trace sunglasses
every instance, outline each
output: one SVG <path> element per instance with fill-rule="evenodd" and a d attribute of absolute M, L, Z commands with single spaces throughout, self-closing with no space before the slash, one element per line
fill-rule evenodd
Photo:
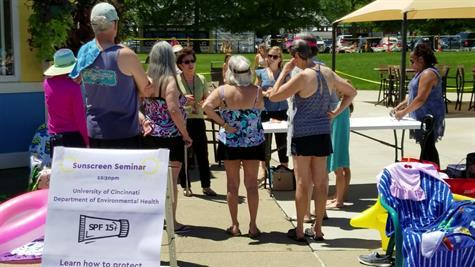
<path fill-rule="evenodd" d="M 270 55 L 269 53 L 268 58 L 271 58 L 275 60 L 279 59 L 279 55 Z"/>
<path fill-rule="evenodd" d="M 183 64 L 187 65 L 191 63 L 192 64 L 193 64 L 197 61 L 193 60 L 184 60 L 186 61 L 182 61 L 182 65 Z"/>

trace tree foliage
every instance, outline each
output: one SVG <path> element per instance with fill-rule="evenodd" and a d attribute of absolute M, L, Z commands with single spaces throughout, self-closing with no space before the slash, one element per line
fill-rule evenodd
<path fill-rule="evenodd" d="M 46 60 L 51 59 L 57 47 L 63 47 L 67 42 L 69 32 L 73 24 L 73 18 L 72 13 L 76 10 L 75 1 L 63 0 L 44 0 L 42 1 L 30 1 L 26 3 L 33 9 L 33 14 L 28 18 L 29 23 L 28 30 L 31 35 L 30 39 L 28 40 L 30 47 L 38 49 L 37 57 L 41 60 Z"/>
<path fill-rule="evenodd" d="M 32 10 L 32 14 L 28 20 L 28 30 L 30 34 L 29 44 L 31 48 L 38 49 L 37 57 L 41 60 L 52 60 L 53 55 L 56 50 L 63 47 L 67 47 L 77 52 L 82 44 L 92 39 L 94 37 L 90 23 L 90 11 L 95 4 L 103 1 L 97 0 L 29 0 L 26 5 Z M 125 36 L 129 33 L 129 28 L 123 25 L 128 25 L 130 14 L 127 10 L 123 0 L 112 0 L 108 1 L 115 6 L 120 17 L 119 26 L 121 29 L 119 39 Z"/>
<path fill-rule="evenodd" d="M 367 4 L 373 0 L 292 0 L 184 0 L 107 0 L 116 7 L 119 14 L 119 40 L 129 36 L 140 36 L 140 30 L 144 27 L 153 27 L 178 26 L 191 31 L 212 30 L 217 28 L 234 32 L 254 31 L 259 35 L 278 33 L 282 29 L 286 31 L 294 31 L 301 28 L 322 26 L 322 18 L 326 18 L 326 21 L 331 22 Z M 99 0 L 29 0 L 28 4 L 34 12 L 29 19 L 29 25 L 28 29 L 31 34 L 30 47 L 39 49 L 38 56 L 42 59 L 51 59 L 53 54 L 56 49 L 66 46 L 70 47 L 73 51 L 77 51 L 82 44 L 92 39 L 93 35 L 89 20 L 89 15 L 92 8 Z M 426 21 L 409 22 L 408 31 L 423 34 L 454 34 L 461 31 L 475 28 L 475 20 L 430 20 Z M 389 22 L 373 22 L 352 24 L 351 30 L 353 34 L 364 31 L 399 32 L 401 21 L 391 21 Z"/>
<path fill-rule="evenodd" d="M 318 25 L 319 1 L 311 0 L 297 0 L 293 1 L 281 0 L 263 0 L 259 1 L 249 0 L 210 0 L 204 1 L 194 0 L 190 1 L 184 0 L 162 0 L 158 1 L 148 0 L 126 0 L 126 5 L 130 7 L 134 14 L 134 18 L 138 26 L 155 25 L 183 25 L 190 26 L 194 28 L 209 29 L 218 28 L 235 32 L 254 31 L 261 33 L 274 33 L 282 29 L 290 30 L 311 25 L 314 26 Z"/>

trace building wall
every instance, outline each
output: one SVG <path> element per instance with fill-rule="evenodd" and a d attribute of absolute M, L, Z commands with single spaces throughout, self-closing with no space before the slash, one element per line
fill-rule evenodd
<path fill-rule="evenodd" d="M 29 165 L 28 148 L 37 127 L 41 124 L 45 122 L 45 111 L 43 90 L 41 85 L 43 68 L 41 62 L 37 59 L 35 51 L 30 49 L 28 42 L 29 35 L 27 30 L 28 26 L 28 18 L 32 12 L 26 5 L 29 0 L 20 0 L 18 1 L 13 1 L 14 5 L 12 17 L 18 29 L 15 33 L 14 42 L 16 49 L 15 53 L 19 54 L 18 60 L 19 72 L 16 79 L 12 81 L 0 81 L 0 124 L 3 128 L 0 132 L 0 169 L 27 166 Z"/>
<path fill-rule="evenodd" d="M 20 54 L 21 82 L 34 82 L 41 81 L 43 77 L 43 68 L 40 60 L 36 56 L 36 50 L 31 49 L 28 43 L 28 39 L 30 38 L 30 34 L 28 32 L 28 19 L 31 13 L 31 9 L 27 5 L 28 0 L 15 1 L 18 2 L 19 20 L 19 29 Z"/>

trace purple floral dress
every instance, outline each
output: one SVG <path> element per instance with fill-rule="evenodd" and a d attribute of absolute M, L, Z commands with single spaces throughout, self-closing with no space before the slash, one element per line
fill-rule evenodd
<path fill-rule="evenodd" d="M 144 112 L 144 115 L 148 117 L 152 122 L 152 131 L 150 134 L 151 136 L 160 137 L 168 137 L 166 138 L 181 136 L 181 134 L 173 121 L 169 112 L 168 107 L 165 100 L 161 97 L 155 97 L 151 98 L 145 98 L 142 104 Z M 186 120 L 186 113 L 184 107 L 186 103 L 186 97 L 180 94 L 179 100 L 179 104 L 180 110 L 184 119 Z"/>

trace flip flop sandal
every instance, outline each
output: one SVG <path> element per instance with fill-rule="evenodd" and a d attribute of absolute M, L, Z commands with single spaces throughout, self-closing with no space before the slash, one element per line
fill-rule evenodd
<path fill-rule="evenodd" d="M 313 229 L 311 228 L 306 228 L 304 231 L 304 235 L 308 237 L 311 237 L 313 240 L 318 241 L 323 241 L 325 240 L 322 233 L 322 236 L 316 236 L 316 235 Z"/>
<path fill-rule="evenodd" d="M 184 189 L 183 191 L 183 195 L 186 197 L 190 197 L 193 196 L 193 193 L 190 187 L 189 190 Z"/>
<path fill-rule="evenodd" d="M 304 237 L 297 237 L 296 230 L 296 228 L 291 228 L 293 229 L 288 230 L 287 235 L 287 237 L 297 242 L 307 242 L 306 238 Z"/>
<path fill-rule="evenodd" d="M 314 235 L 313 240 L 318 241 L 324 241 L 325 240 L 323 236 L 315 236 Z"/>
<path fill-rule="evenodd" d="M 236 232 L 233 231 L 233 226 L 231 226 L 225 230 L 227 234 L 228 234 L 233 237 L 236 237 L 241 236 L 241 231 L 239 230 Z"/>
<path fill-rule="evenodd" d="M 248 234 L 249 238 L 254 239 L 258 238 L 261 234 L 261 232 L 258 228 L 257 231 L 255 233 L 251 233 L 249 230 Z"/>

